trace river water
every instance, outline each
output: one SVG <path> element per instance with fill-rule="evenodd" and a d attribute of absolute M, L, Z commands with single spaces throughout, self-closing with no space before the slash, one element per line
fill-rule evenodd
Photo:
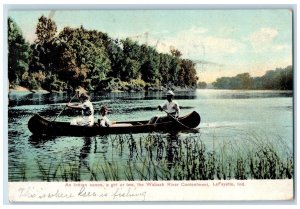
<path fill-rule="evenodd" d="M 52 120 L 62 110 L 65 104 L 73 96 L 65 94 L 38 94 L 10 93 L 8 111 L 8 173 L 9 181 L 44 181 L 65 180 L 105 180 L 105 168 L 98 169 L 104 173 L 103 177 L 93 178 L 92 168 L 103 165 L 107 168 L 111 166 L 108 162 L 118 162 L 119 170 L 128 163 L 128 159 L 132 158 L 133 148 L 140 149 L 141 156 L 146 145 L 148 134 L 139 134 L 132 136 L 116 136 L 85 138 L 81 137 L 57 137 L 49 139 L 37 139 L 33 137 L 27 127 L 28 120 L 36 113 Z M 196 110 L 201 116 L 201 122 L 199 126 L 199 133 L 180 133 L 175 137 L 182 138 L 195 135 L 203 142 L 208 149 L 212 149 L 216 146 L 221 146 L 229 142 L 243 145 L 250 136 L 276 144 L 279 139 L 289 150 L 293 151 L 293 93 L 289 91 L 243 91 L 221 90 L 198 90 L 194 92 L 181 92 L 176 94 L 175 99 L 179 104 L 181 109 L 181 116 Z M 162 92 L 121 93 L 92 94 L 91 99 L 95 109 L 95 118 L 99 117 L 99 110 L 102 105 L 108 105 L 110 110 L 109 119 L 118 121 L 150 119 L 153 115 L 164 115 L 155 108 L 164 101 L 165 96 Z M 73 110 L 66 109 L 56 121 L 69 121 L 78 114 Z M 168 134 L 151 133 L 150 136 L 159 136 L 164 140 L 168 138 Z"/>

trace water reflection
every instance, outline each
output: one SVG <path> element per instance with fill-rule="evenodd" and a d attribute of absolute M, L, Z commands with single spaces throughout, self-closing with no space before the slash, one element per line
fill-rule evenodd
<path fill-rule="evenodd" d="M 84 143 L 80 151 L 80 153 L 79 157 L 80 161 L 82 161 L 87 158 L 88 154 L 89 155 L 91 151 L 91 137 L 85 137 L 84 138 L 83 137 Z"/>
<path fill-rule="evenodd" d="M 105 136 L 101 136 L 97 137 L 94 138 L 95 143 L 94 148 L 94 153 L 103 153 L 103 154 L 108 152 L 108 148 L 109 144 L 108 137 L 106 134 Z M 99 142 L 99 146 L 98 144 Z"/>
<path fill-rule="evenodd" d="M 51 141 L 56 140 L 56 137 L 48 136 L 47 136 L 31 135 L 28 140 L 31 145 L 35 148 L 40 148 L 47 142 Z"/>
<path fill-rule="evenodd" d="M 11 93 L 7 96 L 9 96 L 9 107 L 19 106 L 26 105 L 39 105 L 50 104 L 65 103 L 69 101 L 75 95 L 66 93 L 50 93 L 46 94 L 34 93 Z M 120 100 L 121 104 L 123 100 L 129 101 L 132 100 L 165 100 L 165 92 L 111 92 L 107 93 L 101 92 L 99 93 L 91 93 L 90 95 L 92 101 L 100 101 L 109 100 L 107 101 L 116 100 Z M 176 99 L 196 99 L 196 91 L 183 91 L 176 94 Z"/>
<path fill-rule="evenodd" d="M 167 161 L 168 169 L 171 169 L 176 161 L 178 160 L 178 150 L 180 142 L 179 136 L 178 132 L 174 132 L 169 134 L 168 134 L 166 138 L 167 140 L 166 153 L 166 157 Z"/>

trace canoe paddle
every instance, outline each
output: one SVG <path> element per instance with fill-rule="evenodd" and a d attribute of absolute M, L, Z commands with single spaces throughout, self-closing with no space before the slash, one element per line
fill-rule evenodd
<path fill-rule="evenodd" d="M 174 117 L 169 113 L 165 110 L 163 110 L 166 114 L 167 112 L 168 117 L 169 116 L 178 123 L 182 126 L 186 128 L 186 129 L 190 129 L 191 128 L 187 126 L 182 123 L 177 119 Z"/>
<path fill-rule="evenodd" d="M 69 103 L 74 99 L 77 94 L 77 91 L 75 94 L 71 99 L 64 107 L 62 111 L 56 116 L 52 122 L 54 122 L 61 114 L 66 108 Z"/>

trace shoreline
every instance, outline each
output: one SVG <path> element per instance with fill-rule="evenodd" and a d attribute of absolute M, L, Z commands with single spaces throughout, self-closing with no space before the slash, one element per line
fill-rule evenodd
<path fill-rule="evenodd" d="M 64 93 L 68 93 L 65 91 L 49 91 L 42 89 L 34 90 L 36 89 L 31 90 L 25 87 L 17 86 L 19 87 L 13 88 L 9 88 L 8 94 L 12 94 L 10 93 L 17 94 L 42 94 L 57 93 L 59 94 Z M 171 89 L 176 92 L 185 92 L 196 91 L 197 89 L 202 90 L 221 90 L 246 91 L 268 91 L 287 92 L 293 92 L 293 90 L 279 90 L 273 89 L 275 90 L 269 89 L 221 89 L 207 88 L 203 89 L 199 88 L 184 88 L 176 87 L 175 89 Z M 119 93 L 130 92 L 132 93 L 137 92 L 135 93 L 142 92 L 163 92 L 166 90 L 149 90 L 141 89 L 143 90 L 135 91 L 127 91 L 117 90 L 107 91 L 107 93 Z M 94 93 L 97 91 L 90 91 L 90 93 Z"/>
<path fill-rule="evenodd" d="M 16 86 L 18 87 L 10 88 L 9 89 L 8 93 L 22 93 L 26 94 L 33 93 L 43 94 L 54 93 L 68 93 L 65 91 L 49 91 L 42 89 L 29 89 L 25 87 L 21 86 Z M 139 89 L 141 90 L 136 90 L 126 91 L 118 90 L 106 91 L 109 93 L 118 92 L 148 92 L 163 92 L 167 90 L 168 89 L 147 89 L 149 90 L 143 89 Z M 191 88 L 177 87 L 173 87 L 172 90 L 178 92 L 194 91 L 198 88 Z M 93 93 L 96 91 L 91 91 L 89 92 Z"/>

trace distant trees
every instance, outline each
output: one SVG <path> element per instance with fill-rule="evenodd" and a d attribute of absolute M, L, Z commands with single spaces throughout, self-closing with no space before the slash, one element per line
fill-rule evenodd
<path fill-rule="evenodd" d="M 207 88 L 207 83 L 205 82 L 198 82 L 197 85 L 198 90 L 199 89 L 203 89 Z"/>
<path fill-rule="evenodd" d="M 177 49 L 172 49 L 169 54 L 159 53 L 154 47 L 143 44 L 141 45 L 134 41 L 128 38 L 121 40 L 111 38 L 105 33 L 94 30 L 87 30 L 82 26 L 78 28 L 65 27 L 58 33 L 56 23 L 51 19 L 41 16 L 38 20 L 36 30 L 37 38 L 29 49 L 29 44 L 25 42 L 20 31 L 14 23 L 9 24 L 15 27 L 9 27 L 9 79 L 11 83 L 20 84 L 33 89 L 44 88 L 42 89 L 60 91 L 72 89 L 81 86 L 90 90 L 111 90 L 128 85 L 136 85 L 140 87 L 158 86 L 178 86 L 196 88 L 198 79 L 196 75 L 195 64 L 190 60 L 181 58 L 181 52 Z M 9 17 L 9 22 L 13 21 Z"/>
<path fill-rule="evenodd" d="M 234 77 L 222 77 L 217 79 L 213 84 L 214 87 L 220 89 L 252 89 L 281 90 L 292 90 L 293 88 L 293 70 L 292 66 L 289 66 L 285 68 L 278 68 L 274 70 L 267 71 L 264 76 L 258 77 L 251 77 L 249 73 L 247 73 L 239 74 Z"/>

